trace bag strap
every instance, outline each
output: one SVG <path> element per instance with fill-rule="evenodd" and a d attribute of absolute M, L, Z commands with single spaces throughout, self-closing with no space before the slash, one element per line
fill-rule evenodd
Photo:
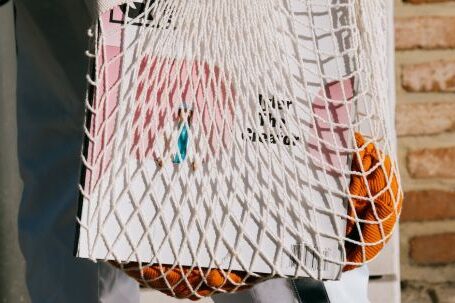
<path fill-rule="evenodd" d="M 300 303 L 331 303 L 329 298 L 323 282 L 310 278 L 300 278 L 298 279 L 292 279 L 291 282 L 293 288 L 296 296 Z"/>

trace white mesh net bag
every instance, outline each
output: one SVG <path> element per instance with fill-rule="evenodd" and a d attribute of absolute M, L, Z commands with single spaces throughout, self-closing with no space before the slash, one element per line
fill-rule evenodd
<path fill-rule="evenodd" d="M 391 107 L 388 97 L 386 0 L 172 0 L 112 1 L 98 2 L 98 20 L 89 32 L 91 38 L 89 83 L 86 104 L 85 142 L 83 152 L 77 255 L 84 258 L 108 261 L 137 279 L 142 285 L 158 289 L 170 295 L 194 299 L 220 292 L 234 292 L 270 277 L 307 277 L 336 280 L 344 270 L 349 270 L 374 258 L 391 235 L 401 209 L 402 196 L 396 162 Z"/>

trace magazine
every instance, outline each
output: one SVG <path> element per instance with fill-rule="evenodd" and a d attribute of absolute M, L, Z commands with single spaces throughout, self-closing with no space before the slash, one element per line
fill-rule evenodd
<path fill-rule="evenodd" d="M 82 171 L 77 257 L 131 262 L 175 264 L 177 260 L 180 265 L 239 270 L 249 269 L 258 273 L 270 273 L 278 267 L 282 274 L 292 276 L 309 276 L 298 264 L 302 261 L 311 273 L 325 279 L 337 279 L 342 269 L 345 222 L 342 216 L 347 212 L 346 195 L 349 177 L 342 174 L 350 168 L 349 150 L 352 138 L 347 128 L 354 109 L 345 101 L 355 97 L 354 61 L 347 55 L 338 55 L 350 47 L 349 29 L 330 34 L 322 30 L 334 22 L 344 23 L 344 10 L 328 11 L 324 5 L 316 16 L 309 14 L 302 1 L 290 1 L 290 9 L 296 22 L 287 29 L 277 29 L 277 34 L 292 31 L 299 37 L 298 46 L 283 35 L 283 47 L 289 60 L 302 60 L 305 64 L 290 64 L 288 79 L 279 80 L 291 87 L 273 92 L 260 85 L 258 90 L 244 88 L 251 75 L 239 76 L 238 66 L 248 67 L 251 62 L 216 62 L 208 51 L 205 59 L 192 53 L 196 46 L 188 34 L 188 27 L 196 21 L 181 12 L 186 4 L 173 5 L 172 1 L 148 0 L 119 5 L 100 16 L 98 28 L 102 38 L 96 41 L 97 52 L 93 70 L 98 85 L 90 91 L 86 123 L 88 131 L 83 150 L 85 160 Z M 315 21 L 320 25 L 321 31 L 316 39 L 310 27 Z M 293 229 L 282 229 L 283 221 L 296 223 Z M 201 33 L 209 30 L 199 23 Z M 292 178 L 283 179 L 283 171 Z M 329 194 L 326 186 L 334 189 Z M 294 201 L 289 207 L 285 201 Z"/>

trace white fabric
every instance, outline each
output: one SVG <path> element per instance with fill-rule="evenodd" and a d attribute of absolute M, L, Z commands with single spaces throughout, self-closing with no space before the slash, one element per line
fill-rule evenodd
<path fill-rule="evenodd" d="M 357 269 L 347 272 L 343 274 L 340 281 L 328 281 L 324 283 L 329 297 L 331 302 L 342 303 L 365 303 L 369 302 L 368 297 L 368 288 L 369 272 L 367 266 L 364 266 Z"/>
<path fill-rule="evenodd" d="M 266 281 L 256 285 L 251 289 L 232 294 L 222 294 L 213 296 L 212 298 L 215 303 L 274 303 L 278 302 L 283 303 L 299 303 L 297 297 L 295 296 L 289 280 L 281 278 Z"/>
<path fill-rule="evenodd" d="M 288 280 L 284 279 L 274 279 L 256 285 L 252 289 L 234 294 L 224 294 L 213 296 L 214 303 L 278 303 L 299 303 Z M 343 274 L 340 281 L 329 281 L 324 283 L 329 299 L 331 303 L 368 303 L 369 301 L 367 292 L 369 276 L 367 265 L 359 268 Z"/>
<path fill-rule="evenodd" d="M 132 0 L 99 0 L 101 1 L 97 1 L 98 8 L 97 6 L 98 11 L 102 13 L 103 12 L 107 11 L 107 10 L 112 8 L 117 5 L 119 5 L 125 3 L 131 3 L 134 1 Z"/>
<path fill-rule="evenodd" d="M 122 273 L 105 264 L 96 264 L 82 260 L 76 260 L 73 255 L 77 201 L 76 185 L 78 180 L 80 160 L 79 156 L 82 134 L 84 78 L 86 63 L 83 53 L 86 46 L 85 30 L 89 21 L 87 11 L 82 1 L 52 1 L 18 0 L 17 5 L 18 73 L 18 137 L 20 168 L 24 186 L 19 217 L 19 233 L 21 248 L 26 260 L 28 288 L 32 302 L 41 303 L 139 303 L 139 290 L 137 284 Z"/>

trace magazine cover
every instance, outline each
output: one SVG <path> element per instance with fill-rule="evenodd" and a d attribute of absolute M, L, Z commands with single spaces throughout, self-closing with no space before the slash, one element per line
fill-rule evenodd
<path fill-rule="evenodd" d="M 217 12 L 201 21 L 196 6 L 190 14 L 181 2 L 150 0 L 119 5 L 101 15 L 96 30 L 104 34 L 95 43 L 95 48 L 102 49 L 93 60 L 92 75 L 98 82 L 89 92 L 86 119 L 86 137 L 83 152 L 77 256 L 84 258 L 150 263 L 193 265 L 241 270 L 248 268 L 257 273 L 269 273 L 277 266 L 284 275 L 309 276 L 297 263 L 303 262 L 312 273 L 324 279 L 336 279 L 342 270 L 345 223 L 343 216 L 347 210 L 346 194 L 350 178 L 342 173 L 350 170 L 352 135 L 347 128 L 355 108 L 345 101 L 355 97 L 355 63 L 348 51 L 351 47 L 350 31 L 341 27 L 348 17 L 342 7 L 330 12 L 324 5 L 317 15 L 309 14 L 302 1 L 290 1 L 288 8 L 294 17 L 292 25 L 284 19 L 281 28 L 271 29 L 277 38 L 269 43 L 280 42 L 281 55 L 288 64 L 286 78 L 274 72 L 276 62 L 253 61 L 255 53 L 235 62 L 229 54 L 246 51 L 235 41 L 225 49 L 226 55 L 217 54 L 222 48 L 216 43 L 197 44 L 205 39 L 193 37 L 217 31 L 216 20 L 229 12 Z M 249 74 L 249 67 L 264 63 L 262 75 Z M 251 47 L 251 52 L 257 52 L 257 57 L 266 57 L 267 49 Z M 336 22 L 340 32 L 330 33 L 323 30 Z M 283 221 L 295 222 L 292 229 L 283 228 Z M 299 38 L 297 45 L 286 33 L 296 34 Z M 255 24 L 257 16 L 239 22 Z M 320 24 L 320 33 L 316 30 L 309 25 Z"/>

